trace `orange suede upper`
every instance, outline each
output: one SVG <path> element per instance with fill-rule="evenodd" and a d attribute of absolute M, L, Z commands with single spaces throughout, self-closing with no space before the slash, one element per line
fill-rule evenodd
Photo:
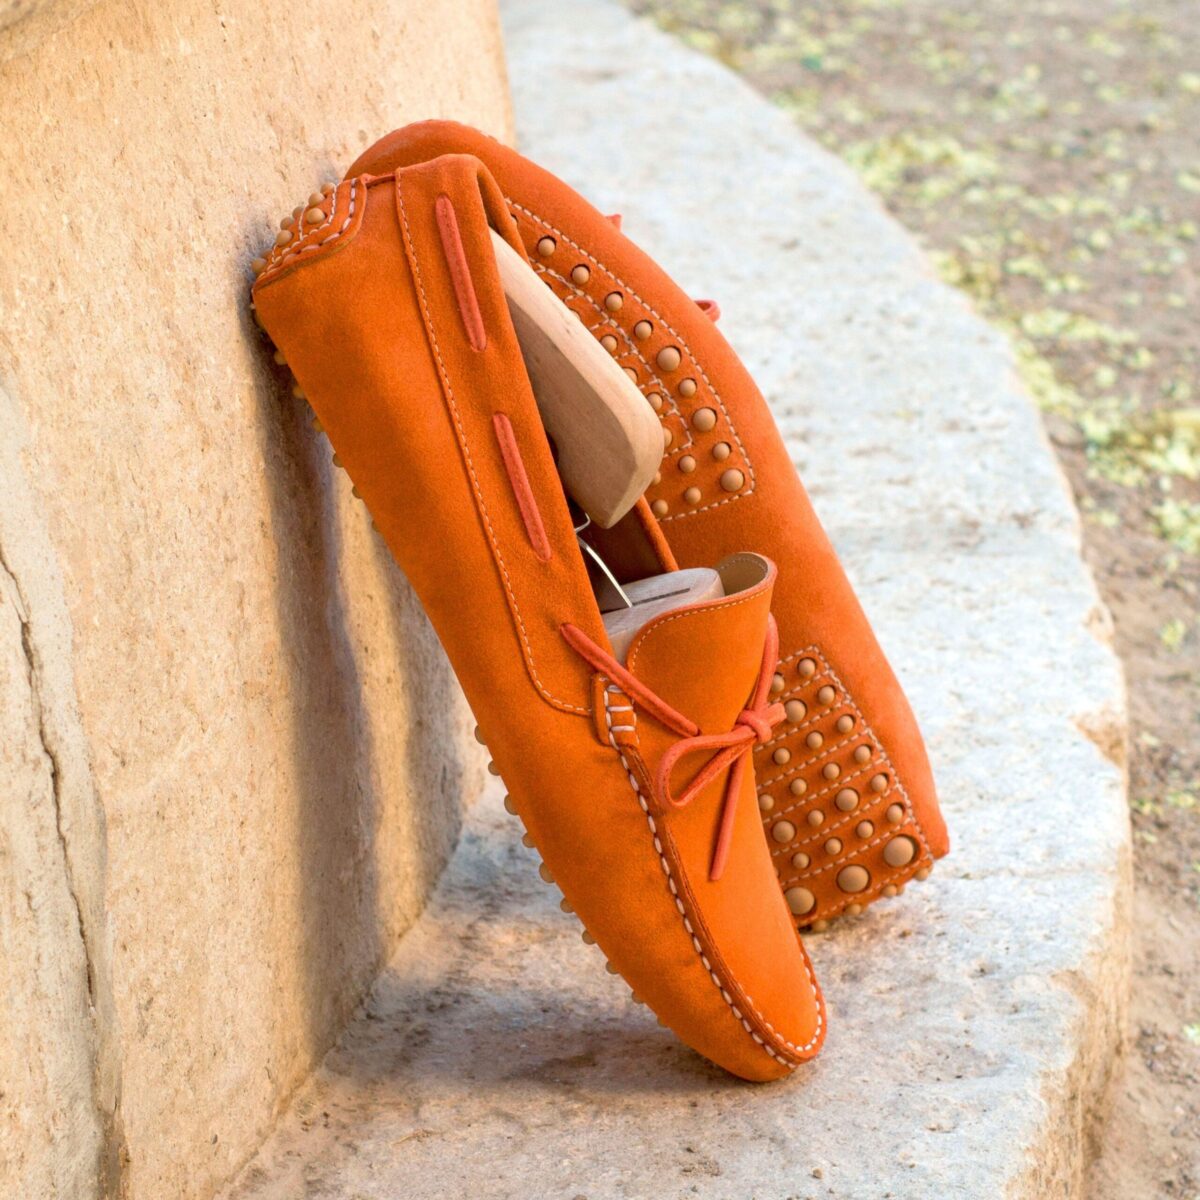
<path fill-rule="evenodd" d="M 709 565 L 724 554 L 746 549 L 760 552 L 779 564 L 774 610 L 782 638 L 775 698 L 788 702 L 789 720 L 756 753 L 760 805 L 780 880 L 801 923 L 812 923 L 892 893 L 950 847 L 926 753 L 913 714 L 806 495 L 764 399 L 715 325 L 715 305 L 694 302 L 610 220 L 552 175 L 480 132 L 452 122 L 428 121 L 392 133 L 362 155 L 349 174 L 387 171 L 453 152 L 469 152 L 486 164 L 503 193 L 529 258 L 543 278 L 611 350 L 659 411 L 669 438 L 660 480 L 648 495 L 679 566 Z"/>
<path fill-rule="evenodd" d="M 510 321 L 489 242 L 489 224 L 519 247 L 521 238 L 500 190 L 477 159 L 457 155 L 343 183 L 271 253 L 253 291 L 258 317 L 285 357 L 385 539 L 431 616 L 517 809 L 555 882 L 600 947 L 637 993 L 691 1046 L 745 1079 L 775 1079 L 815 1053 L 825 1032 L 820 996 L 778 887 L 758 820 L 752 771 L 743 772 L 725 870 L 717 881 L 709 878 L 713 846 L 728 801 L 724 770 L 680 809 L 663 802 L 653 779 L 678 735 L 596 669 L 563 634 L 566 624 L 606 654 L 609 645 Z M 761 579 L 726 597 L 660 619 L 642 631 L 626 659 L 642 686 L 708 733 L 725 733 L 737 723 L 760 674 L 775 572 L 765 563 Z M 605 537 L 649 573 L 673 568 L 668 552 L 642 505 Z M 702 752 L 678 765 L 679 790 L 704 764 Z"/>

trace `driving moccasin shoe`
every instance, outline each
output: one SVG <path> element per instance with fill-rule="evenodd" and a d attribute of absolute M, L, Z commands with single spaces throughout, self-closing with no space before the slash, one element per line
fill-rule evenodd
<path fill-rule="evenodd" d="M 253 298 L 257 317 L 291 371 L 396 560 L 422 600 L 469 700 L 515 811 L 543 860 L 542 877 L 556 885 L 610 965 L 681 1039 L 724 1068 L 751 1081 L 778 1078 L 818 1051 L 825 1028 L 821 999 L 762 837 L 751 762 L 754 748 L 774 738 L 786 711 L 770 694 L 778 653 L 770 607 L 776 568 L 759 554 L 716 555 L 695 572 L 678 571 L 644 498 L 609 528 L 589 530 L 585 556 L 579 512 L 566 496 L 510 314 L 493 243 L 494 232 L 520 252 L 521 236 L 500 190 L 476 158 L 454 155 L 348 181 L 311 197 L 256 268 Z M 604 589 L 628 591 L 630 609 L 604 610 Z M 609 562 L 611 581 L 588 572 L 592 555 Z M 640 601 L 645 619 L 628 623 Z"/>
<path fill-rule="evenodd" d="M 784 705 L 785 721 L 754 751 L 759 807 L 786 901 L 800 925 L 822 929 L 830 918 L 900 892 L 910 878 L 923 879 L 949 846 L 923 741 L 913 714 L 815 514 L 764 400 L 741 362 L 715 327 L 717 305 L 688 298 L 652 259 L 619 231 L 620 219 L 605 217 L 562 181 L 476 129 L 432 120 L 408 127 L 383 139 L 361 156 L 351 172 L 389 170 L 449 152 L 469 152 L 483 161 L 502 189 L 532 266 L 624 367 L 662 419 L 666 449 L 659 477 L 646 496 L 679 564 L 688 568 L 745 548 L 763 553 L 777 563 L 780 575 L 773 606 L 782 645 L 771 697 Z"/>

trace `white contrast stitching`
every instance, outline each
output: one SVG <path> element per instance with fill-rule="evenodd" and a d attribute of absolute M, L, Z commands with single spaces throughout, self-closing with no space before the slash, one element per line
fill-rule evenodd
<path fill-rule="evenodd" d="M 793 847 L 806 848 L 838 832 L 853 823 L 870 819 L 874 825 L 876 820 L 871 818 L 872 813 L 877 813 L 881 804 L 885 813 L 893 797 L 901 791 L 898 785 L 878 795 L 868 804 L 846 813 L 839 813 L 839 818 L 830 824 L 809 828 L 812 832 L 793 838 L 789 845 L 772 850 L 772 857 L 780 857 L 795 852 Z M 893 829 L 888 831 L 878 839 L 860 844 L 858 849 L 848 853 L 836 861 L 842 861 L 895 835 L 898 831 Z M 818 872 L 805 870 L 807 874 L 814 874 Z"/>
<path fill-rule="evenodd" d="M 641 809 L 646 817 L 656 851 L 685 930 L 690 937 L 694 948 L 709 976 L 733 1014 L 760 1047 L 788 1070 L 795 1070 L 801 1063 L 789 1061 L 765 1042 L 738 1008 L 708 959 L 690 921 L 674 880 L 670 865 L 658 836 L 657 827 L 637 779 L 615 739 L 608 709 L 608 699 L 611 689 L 606 688 L 604 693 L 607 724 L 610 732 L 610 744 L 616 752 Z M 801 956 L 816 1008 L 816 1026 L 811 1039 L 802 1046 L 798 1046 L 779 1032 L 766 1019 L 748 995 L 746 999 L 756 1017 L 775 1039 L 794 1054 L 804 1055 L 819 1042 L 824 1022 L 824 1004 L 811 970 L 807 954 L 801 946 Z"/>
<path fill-rule="evenodd" d="M 627 661 L 628 668 L 632 673 L 637 656 L 645 642 L 645 635 L 649 630 L 660 628 L 676 620 L 703 615 L 717 611 L 723 611 L 757 599 L 758 585 L 754 585 L 751 591 L 726 601 L 717 601 L 707 604 L 702 608 L 688 608 L 672 614 L 653 619 L 640 629 L 631 654 Z"/>
<path fill-rule="evenodd" d="M 693 444 L 688 426 L 670 388 L 658 374 L 656 369 L 642 353 L 636 342 L 622 325 L 597 302 L 591 294 L 548 266 L 535 261 L 531 264 L 539 274 L 547 275 L 559 281 L 587 303 L 602 319 L 594 324 L 585 326 L 593 333 L 599 329 L 610 330 L 624 341 L 628 349 L 620 355 L 613 355 L 618 363 L 632 354 L 633 358 L 644 367 L 650 378 L 646 384 L 663 397 L 665 407 L 669 407 L 684 428 L 688 446 Z"/>
<path fill-rule="evenodd" d="M 863 820 L 897 792 L 902 797 L 903 806 L 923 852 L 910 863 L 873 878 L 875 894 L 891 880 L 909 877 L 924 865 L 932 865 L 935 860 L 910 799 L 879 737 L 875 734 L 850 692 L 826 658 L 814 644 L 779 660 L 778 666 L 782 667 L 799 658 L 812 658 L 819 666 L 806 685 L 811 688 L 820 677 L 832 680 L 844 698 L 844 702 L 857 716 L 862 727 L 855 735 L 828 749 L 827 754 L 861 738 L 869 738 L 880 750 L 880 756 L 850 774 L 840 778 L 821 790 L 771 814 L 773 821 L 809 806 L 869 774 L 877 774 L 883 764 L 889 773 L 890 786 L 861 810 L 850 812 L 827 827 L 804 838 L 794 838 L 785 846 L 772 850 L 772 859 L 788 858 L 797 851 L 794 847 L 807 847 L 854 822 Z M 869 841 L 865 841 L 820 868 L 806 868 L 795 875 L 781 876 L 782 885 L 821 875 L 899 835 L 899 830 L 892 827 Z M 762 782 L 760 788 L 791 776 L 802 767 L 824 756 L 818 756 L 790 772 Z M 835 913 L 850 904 L 861 902 L 861 897 L 850 893 Z"/>
<path fill-rule="evenodd" d="M 636 713 L 635 708 L 631 702 L 627 705 L 620 706 L 612 704 L 609 696 L 614 696 L 624 700 L 629 700 L 628 696 L 622 691 L 620 687 L 606 680 L 604 690 L 604 701 L 606 722 L 610 731 L 610 744 L 611 742 L 611 733 L 615 731 L 617 727 L 612 726 L 610 714 L 614 712 L 625 712 Z M 628 728 L 633 734 L 634 747 L 640 751 L 641 742 L 635 714 L 631 719 L 634 723 Z"/>
<path fill-rule="evenodd" d="M 786 740 L 798 733 L 818 725 L 832 713 L 849 700 L 844 695 L 840 703 L 837 699 L 823 711 L 810 716 L 814 706 L 805 701 L 806 719 L 794 723 L 788 722 L 787 728 L 762 745 L 756 748 L 756 754 Z M 819 672 L 803 684 L 771 696 L 774 702 L 784 704 L 804 694 L 822 676 Z M 857 732 L 850 740 L 863 734 Z"/>
<path fill-rule="evenodd" d="M 776 820 L 812 805 L 847 788 L 867 774 L 879 773 L 877 769 L 872 771 L 873 766 L 877 768 L 879 764 L 868 763 L 861 768 L 837 779 L 821 789 L 812 793 L 805 793 L 794 801 L 781 808 L 769 810 L 773 815 L 772 819 Z M 891 779 L 895 780 L 895 772 L 891 771 Z M 760 783 L 759 787 L 765 787 L 765 783 Z M 889 770 L 892 766 L 887 762 Z M 887 791 L 878 795 L 886 795 Z"/>
<path fill-rule="evenodd" d="M 260 280 L 279 271 L 292 259 L 306 252 L 316 250 L 340 237 L 349 227 L 355 214 L 357 179 L 350 181 L 349 190 L 348 212 L 340 227 L 319 241 L 311 240 L 318 234 L 329 228 L 336 216 L 338 205 L 338 192 L 332 193 L 330 211 L 325 221 L 311 229 L 304 232 L 294 244 L 287 248 L 281 257 L 261 272 Z M 302 220 L 302 215 L 297 222 Z"/>
<path fill-rule="evenodd" d="M 772 777 L 761 780 L 759 786 L 765 788 L 783 780 L 791 778 L 804 768 L 813 764 L 860 739 L 863 735 L 859 733 L 855 735 L 845 737 L 840 741 L 824 743 L 818 752 L 811 757 L 795 763 L 788 763 L 788 769 Z"/>
<path fill-rule="evenodd" d="M 527 207 L 508 197 L 509 204 L 561 238 L 608 275 L 632 296 L 659 321 L 663 328 L 676 339 L 705 383 L 724 416 L 732 436 L 737 445 L 749 477 L 749 484 L 738 492 L 697 508 L 660 518 L 661 523 L 696 516 L 704 512 L 749 496 L 755 490 L 755 470 L 728 410 L 708 375 L 689 347 L 686 340 L 664 317 L 621 277 L 568 235 Z"/>
<path fill-rule="evenodd" d="M 395 193 L 409 248 L 413 272 L 420 296 L 424 318 L 443 382 L 478 505 L 501 572 L 525 650 L 531 676 L 538 691 L 549 701 L 561 708 L 586 715 L 588 709 L 570 703 L 555 696 L 546 689 L 538 675 L 531 647 L 504 559 L 490 520 L 480 484 L 474 468 L 465 429 L 461 421 L 449 376 L 442 358 L 432 320 L 429 316 L 428 302 L 418 264 L 399 179 L 396 178 Z"/>

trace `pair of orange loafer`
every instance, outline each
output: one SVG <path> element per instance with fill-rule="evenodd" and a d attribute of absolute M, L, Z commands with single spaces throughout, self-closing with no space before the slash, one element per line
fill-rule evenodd
<path fill-rule="evenodd" d="M 803 489 L 763 397 L 715 326 L 715 305 L 694 302 L 611 221 L 555 177 L 478 131 L 449 122 L 425 122 L 394 133 L 363 154 L 342 183 L 312 196 L 256 268 L 252 302 L 396 559 L 421 597 L 457 673 L 517 812 L 553 881 L 611 966 L 682 1040 L 729 1071 L 753 1081 L 780 1078 L 817 1052 L 825 1034 L 824 1005 L 798 930 L 897 893 L 949 849 L 924 748 L 911 711 Z M 666 450 L 655 483 L 623 520 L 594 538 L 612 572 L 622 583 L 687 568 L 716 567 L 720 594 L 662 613 L 615 653 L 513 327 L 490 240 L 496 233 L 519 252 L 633 378 L 662 421 Z"/>

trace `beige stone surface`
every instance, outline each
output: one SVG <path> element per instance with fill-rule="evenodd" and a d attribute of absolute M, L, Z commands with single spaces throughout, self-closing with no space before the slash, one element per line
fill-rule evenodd
<path fill-rule="evenodd" d="M 120 1142 L 114 1135 L 115 1087 L 112 994 L 103 912 L 104 845 L 103 820 L 92 784 L 71 674 L 71 632 L 61 581 L 43 520 L 19 464 L 27 443 L 23 416 L 0 388 L 0 479 L 3 483 L 0 528 L 0 973 L 5 982 L 5 1019 L 0 1024 L 0 1180 L 6 1196 L 88 1197 L 114 1180 Z"/>
<path fill-rule="evenodd" d="M 80 3 L 0 4 L 0 189 L 9 226 L 0 274 L 0 932 L 6 1015 L 0 1039 L 0 1196 L 206 1198 L 253 1152 L 284 1102 L 328 1046 L 425 900 L 483 775 L 462 698 L 425 620 L 298 403 L 288 397 L 247 313 L 248 263 L 289 210 L 383 130 L 426 115 L 454 115 L 506 136 L 510 121 L 496 16 L 486 0 L 380 0 L 327 11 L 279 3 Z"/>

